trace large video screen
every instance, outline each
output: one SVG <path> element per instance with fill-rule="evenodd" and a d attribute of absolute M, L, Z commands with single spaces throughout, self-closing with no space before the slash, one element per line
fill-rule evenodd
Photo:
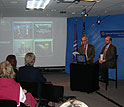
<path fill-rule="evenodd" d="M 18 66 L 24 65 L 24 57 L 27 52 L 33 52 L 36 56 L 36 61 L 35 65 L 38 66 L 65 66 L 65 56 L 66 44 L 67 26 L 66 18 L 42 18 L 44 19 L 38 18 L 39 19 L 34 18 L 30 18 L 30 20 L 23 18 L 4 18 L 4 19 L 0 24 L 0 29 L 1 33 L 0 38 L 0 48 L 2 51 L 2 53 L 0 53 L 1 60 L 5 59 L 8 54 L 15 54 L 17 58 Z"/>

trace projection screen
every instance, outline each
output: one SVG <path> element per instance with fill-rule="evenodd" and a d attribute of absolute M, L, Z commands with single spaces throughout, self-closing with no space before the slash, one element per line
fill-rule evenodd
<path fill-rule="evenodd" d="M 67 26 L 67 18 L 49 18 L 45 17 L 41 18 L 37 18 L 33 17 L 34 18 L 28 17 L 7 17 L 0 19 L 0 51 L 1 49 L 0 56 L 0 61 L 4 61 L 6 57 L 8 54 L 12 54 L 16 55 L 17 59 L 17 63 L 19 67 L 20 66 L 24 65 L 24 57 L 27 52 L 32 52 L 36 55 L 36 59 L 35 66 L 45 67 L 58 66 L 65 66 L 65 60 L 66 46 Z"/>

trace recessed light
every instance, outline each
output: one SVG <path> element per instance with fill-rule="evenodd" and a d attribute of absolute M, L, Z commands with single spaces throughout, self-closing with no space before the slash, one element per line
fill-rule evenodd
<path fill-rule="evenodd" d="M 76 12 L 72 12 L 72 15 L 76 14 L 74 13 Z"/>
<path fill-rule="evenodd" d="M 19 2 L 15 1 L 10 1 L 11 4 L 17 4 Z"/>

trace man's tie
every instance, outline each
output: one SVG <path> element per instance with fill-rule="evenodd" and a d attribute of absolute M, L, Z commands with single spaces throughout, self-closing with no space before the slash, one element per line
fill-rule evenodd
<path fill-rule="evenodd" d="M 84 45 L 83 49 L 83 53 L 85 56 L 86 52 L 86 45 Z"/>
<path fill-rule="evenodd" d="M 105 60 L 107 50 L 108 48 L 108 46 L 106 46 L 103 53 L 104 54 L 104 58 Z"/>

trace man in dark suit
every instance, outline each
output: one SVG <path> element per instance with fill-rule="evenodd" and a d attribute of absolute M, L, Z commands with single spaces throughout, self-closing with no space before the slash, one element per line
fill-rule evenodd
<path fill-rule="evenodd" d="M 79 53 L 82 54 L 86 55 L 86 59 L 88 63 L 93 63 L 93 59 L 95 56 L 95 50 L 94 45 L 88 44 L 88 39 L 85 35 L 84 37 L 83 35 L 81 45 L 79 47 Z"/>
<path fill-rule="evenodd" d="M 101 57 L 102 55 L 102 59 L 100 56 L 99 60 L 99 66 L 100 70 L 99 68 L 99 73 L 101 77 L 101 80 L 102 78 L 104 82 L 107 82 L 108 74 L 108 68 L 114 68 L 116 65 L 116 52 L 117 54 L 116 48 L 112 43 L 111 45 L 112 39 L 110 36 L 107 36 L 105 39 L 105 46 L 103 47 L 101 52 L 100 55 Z"/>

